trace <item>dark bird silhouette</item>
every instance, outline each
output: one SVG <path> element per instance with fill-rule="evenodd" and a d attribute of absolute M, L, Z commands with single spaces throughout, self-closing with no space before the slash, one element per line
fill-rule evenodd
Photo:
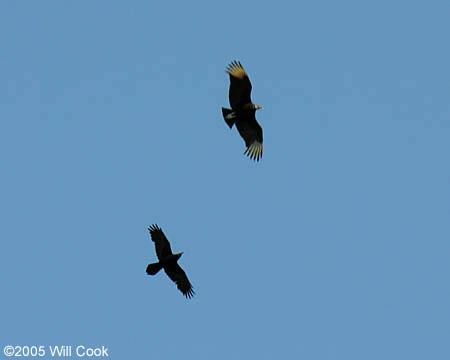
<path fill-rule="evenodd" d="M 177 263 L 178 259 L 182 256 L 183 252 L 175 254 L 172 253 L 171 247 L 169 242 L 161 228 L 160 228 L 155 224 L 148 228 L 152 240 L 155 244 L 155 249 L 159 262 L 148 264 L 146 271 L 148 275 L 156 275 L 162 268 L 172 281 L 176 283 L 177 287 L 183 294 L 187 298 L 191 298 L 195 293 L 192 286 L 187 277 L 183 269 Z"/>
<path fill-rule="evenodd" d="M 263 134 L 262 129 L 256 120 L 255 111 L 263 107 L 254 104 L 251 100 L 251 95 L 252 85 L 246 72 L 241 63 L 237 61 L 232 61 L 225 70 L 230 75 L 229 100 L 231 109 L 222 108 L 222 113 L 225 121 L 230 128 L 235 124 L 239 133 L 244 140 L 247 148 L 244 154 L 248 155 L 251 159 L 258 161 L 262 157 L 263 147 Z"/>

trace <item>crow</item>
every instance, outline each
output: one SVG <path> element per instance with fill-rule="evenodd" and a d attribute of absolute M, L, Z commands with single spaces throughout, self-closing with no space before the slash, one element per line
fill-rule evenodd
<path fill-rule="evenodd" d="M 149 264 L 146 269 L 147 275 L 156 275 L 162 268 L 171 280 L 176 283 L 178 289 L 182 292 L 185 297 L 190 299 L 194 296 L 195 292 L 184 271 L 177 263 L 178 259 L 182 256 L 183 252 L 175 254 L 172 253 L 171 247 L 169 242 L 161 228 L 160 228 L 155 224 L 148 228 L 152 240 L 155 244 L 155 249 L 159 262 Z"/>

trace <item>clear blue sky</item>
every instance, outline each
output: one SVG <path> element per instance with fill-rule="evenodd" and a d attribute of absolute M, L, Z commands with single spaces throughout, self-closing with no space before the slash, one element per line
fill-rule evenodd
<path fill-rule="evenodd" d="M 111 359 L 384 359 L 450 359 L 450 245 L 450 6 L 448 1 L 321 1 L 131 2 L 4 2 L 0 6 L 0 122 L 1 195 L 0 260 L 1 297 L 0 345 L 107 345 Z M 220 106 L 228 106 L 228 78 L 224 68 L 233 59 L 242 61 L 253 83 L 253 101 L 265 108 L 256 114 L 264 132 L 264 158 L 256 164 L 242 154 L 246 147 L 234 128 L 231 132 L 221 117 Z M 187 301 L 163 273 L 149 278 L 144 269 L 157 258 L 146 228 L 154 222 L 162 227 L 176 251 L 185 251 L 180 261 L 198 294 Z"/>

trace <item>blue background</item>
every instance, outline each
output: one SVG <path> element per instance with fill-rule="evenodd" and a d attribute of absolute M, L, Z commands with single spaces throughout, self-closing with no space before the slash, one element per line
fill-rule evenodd
<path fill-rule="evenodd" d="M 448 1 L 337 1 L 115 2 L 4 1 L 0 6 L 0 95 L 1 225 L 0 262 L 1 298 L 0 345 L 65 345 L 108 346 L 111 359 L 434 359 L 450 359 L 449 277 L 450 201 L 450 62 Z M 252 100 L 265 108 L 256 114 L 264 130 L 264 158 L 256 164 L 242 154 L 246 147 L 234 128 L 230 132 L 221 115 L 220 106 L 228 106 L 228 78 L 224 68 L 233 59 L 241 60 L 253 83 Z M 154 222 L 162 227 L 176 252 L 185 251 L 180 261 L 198 294 L 187 301 L 163 273 L 149 278 L 144 269 L 157 258 L 146 228 Z"/>

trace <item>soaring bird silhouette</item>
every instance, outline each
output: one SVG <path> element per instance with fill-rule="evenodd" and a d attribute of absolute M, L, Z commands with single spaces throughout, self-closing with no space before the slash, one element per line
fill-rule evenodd
<path fill-rule="evenodd" d="M 231 109 L 222 107 L 222 113 L 225 121 L 230 128 L 235 124 L 239 133 L 244 140 L 247 148 L 244 154 L 248 155 L 251 159 L 258 161 L 262 157 L 263 147 L 263 134 L 262 129 L 256 120 L 255 111 L 263 107 L 254 104 L 251 100 L 251 94 L 252 86 L 248 76 L 245 70 L 239 61 L 232 61 L 225 70 L 230 75 L 229 100 Z"/>
<path fill-rule="evenodd" d="M 183 269 L 176 263 L 183 253 L 184 252 L 173 254 L 169 242 L 161 228 L 160 228 L 155 224 L 148 228 L 152 240 L 155 244 L 155 249 L 159 262 L 148 264 L 146 271 L 148 275 L 156 275 L 162 268 L 172 281 L 176 283 L 177 287 L 187 299 L 193 297 L 195 293 L 192 286 L 187 277 Z"/>

